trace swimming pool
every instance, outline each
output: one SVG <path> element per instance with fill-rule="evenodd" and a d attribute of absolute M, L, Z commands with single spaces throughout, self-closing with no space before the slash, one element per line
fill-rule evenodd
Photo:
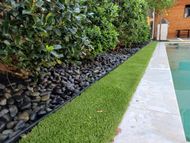
<path fill-rule="evenodd" d="M 185 133 L 187 141 L 190 141 L 190 43 L 188 44 L 167 44 L 166 47 L 167 52 L 170 66 L 174 84 L 176 94 L 180 111 L 181 116 Z"/>

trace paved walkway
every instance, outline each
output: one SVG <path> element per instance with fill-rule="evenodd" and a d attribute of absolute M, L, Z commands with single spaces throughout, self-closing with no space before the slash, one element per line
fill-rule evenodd
<path fill-rule="evenodd" d="M 176 97 L 174 89 L 170 70 L 166 52 L 165 45 L 164 43 L 159 43 L 155 51 L 147 69 L 135 93 L 128 109 L 124 116 L 119 128 L 121 132 L 114 138 L 114 143 L 186 143 L 185 138 L 179 111 Z"/>
<path fill-rule="evenodd" d="M 168 39 L 169 42 L 190 42 L 190 38 L 177 38 L 175 39 Z"/>

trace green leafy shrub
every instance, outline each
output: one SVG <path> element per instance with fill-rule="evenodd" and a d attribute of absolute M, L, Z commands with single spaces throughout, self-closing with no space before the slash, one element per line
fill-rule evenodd
<path fill-rule="evenodd" d="M 108 0 L 96 1 L 92 0 L 88 0 L 83 3 L 85 5 L 87 5 L 89 13 L 94 13 L 90 16 L 88 16 L 88 20 L 89 18 L 92 23 L 93 24 L 88 25 L 85 31 L 90 40 L 94 50 L 92 51 L 93 55 L 96 55 L 104 51 L 115 48 L 118 42 L 118 33 L 116 28 L 114 24 L 113 25 L 114 20 L 118 17 L 118 6 Z"/>
<path fill-rule="evenodd" d="M 116 2 L 119 6 L 119 17 L 115 20 L 115 24 L 119 33 L 119 38 L 120 44 L 127 45 L 132 45 L 130 44 L 135 43 L 142 42 L 148 40 L 149 36 L 149 28 L 147 24 L 147 19 L 148 5 L 146 1 L 144 0 L 121 0 L 117 1 L 115 0 L 115 4 Z"/>
<path fill-rule="evenodd" d="M 147 10 L 147 3 L 143 0 L 122 0 L 115 2 L 112 0 L 49 0 L 5 0 L 0 2 L 0 59 L 4 64 L 11 65 L 25 70 L 36 71 L 42 66 L 53 66 L 66 60 L 78 60 L 91 57 L 108 50 L 113 49 L 120 43 L 127 45 L 138 42 L 144 41 L 148 39 L 148 27 L 146 22 Z"/>
<path fill-rule="evenodd" d="M 3 14 L 0 24 L 1 28 L 0 35 L 0 41 L 1 49 L 0 53 L 3 61 L 7 64 L 11 64 L 21 68 L 28 69 L 32 69 L 38 67 L 42 65 L 49 66 L 56 64 L 57 59 L 66 58 L 77 57 L 80 50 L 84 46 L 89 48 L 91 47 L 86 36 L 82 34 L 83 32 L 83 25 L 87 22 L 85 13 L 80 10 L 87 8 L 79 5 L 79 2 L 75 1 L 67 1 L 63 2 L 55 1 L 49 1 L 37 0 L 39 1 L 25 0 L 21 1 L 18 3 L 12 0 L 13 1 L 0 2 L 0 10 Z"/>

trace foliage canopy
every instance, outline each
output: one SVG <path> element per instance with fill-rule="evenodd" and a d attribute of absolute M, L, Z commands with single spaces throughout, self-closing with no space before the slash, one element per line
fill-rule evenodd
<path fill-rule="evenodd" d="M 148 3 L 150 8 L 153 9 L 155 9 L 155 11 L 160 12 L 161 12 L 166 9 L 170 8 L 176 1 L 177 0 L 147 0 Z"/>

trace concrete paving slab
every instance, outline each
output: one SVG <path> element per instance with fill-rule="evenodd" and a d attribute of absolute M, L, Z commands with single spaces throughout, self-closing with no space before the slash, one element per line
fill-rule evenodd
<path fill-rule="evenodd" d="M 171 74 L 169 65 L 166 51 L 164 43 L 159 43 L 152 57 L 145 73 L 135 93 L 127 111 L 124 116 L 119 128 L 122 131 L 114 138 L 114 143 L 185 143 L 186 141 L 183 128 L 176 97 L 175 93 Z"/>
<path fill-rule="evenodd" d="M 121 123 L 120 127 L 121 131 L 121 132 L 115 139 L 115 143 L 181 143 L 185 142 L 181 130 L 181 124 L 178 120 L 178 116 L 174 115 L 168 115 L 167 113 L 159 112 L 152 110 L 137 109 L 131 106 L 128 110 L 132 112 L 127 112 L 124 118 L 125 121 Z"/>

